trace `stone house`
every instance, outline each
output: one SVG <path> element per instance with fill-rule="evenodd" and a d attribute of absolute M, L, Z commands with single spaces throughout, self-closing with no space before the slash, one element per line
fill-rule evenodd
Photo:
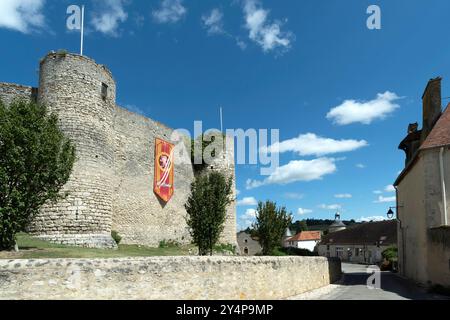
<path fill-rule="evenodd" d="M 290 238 L 285 241 L 285 246 L 288 247 L 300 249 L 305 249 L 314 252 L 318 243 L 320 242 L 321 238 L 321 232 L 319 231 L 303 231 Z"/>
<path fill-rule="evenodd" d="M 327 235 L 323 236 L 321 241 L 318 246 L 318 252 L 320 256 L 329 257 L 336 257 L 346 262 L 369 264 L 377 264 L 383 261 L 382 252 L 388 248 L 397 245 L 397 226 L 396 221 L 384 221 L 380 222 L 371 222 L 359 224 L 340 231 L 328 233 Z"/>
<path fill-rule="evenodd" d="M 254 256 L 262 253 L 262 248 L 261 246 L 255 237 L 252 237 L 249 233 L 245 231 L 240 231 L 242 232 L 237 233 L 237 240 L 240 250 L 240 254 L 244 256 Z"/>
<path fill-rule="evenodd" d="M 423 102 L 423 120 L 422 129 L 415 123 L 408 126 L 407 135 L 398 148 L 405 152 L 406 156 L 405 167 L 394 184 L 397 196 L 397 212 L 399 243 L 399 270 L 401 274 L 422 284 L 427 285 L 437 284 L 450 286 L 450 237 L 449 214 L 450 193 L 447 186 L 450 182 L 450 109 L 447 105 L 446 111 L 442 112 L 441 101 L 441 77 L 429 80 L 422 98 Z"/>

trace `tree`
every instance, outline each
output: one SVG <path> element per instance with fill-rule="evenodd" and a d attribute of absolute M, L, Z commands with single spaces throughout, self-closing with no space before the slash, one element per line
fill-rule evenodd
<path fill-rule="evenodd" d="M 302 231 L 308 231 L 309 229 L 306 221 L 304 220 L 300 220 L 302 221 L 297 221 L 290 225 L 291 229 L 295 230 L 296 235 L 297 234 Z"/>
<path fill-rule="evenodd" d="M 300 231 L 308 231 L 309 229 L 307 224 L 305 220 L 301 220 L 303 221 L 300 221 Z"/>
<path fill-rule="evenodd" d="M 193 241 L 199 248 L 199 254 L 203 256 L 208 254 L 212 255 L 214 246 L 218 241 L 221 234 L 224 228 L 224 223 L 226 219 L 226 209 L 232 200 L 232 178 L 226 179 L 223 174 L 216 172 L 210 172 L 212 173 L 199 175 L 191 186 L 191 194 L 185 206 L 188 214 L 187 221 Z"/>
<path fill-rule="evenodd" d="M 49 201 L 54 202 L 65 196 L 59 191 L 69 179 L 75 159 L 75 148 L 59 129 L 57 116 L 53 114 L 48 114 L 46 107 L 33 102 L 17 101 L 7 106 L 0 101 L 0 250 L 9 250 L 13 248 L 16 242 L 15 235 L 19 232 L 25 231 L 27 224 L 39 211 L 43 204 Z"/>
<path fill-rule="evenodd" d="M 287 213 L 286 208 L 284 207 L 277 208 L 276 202 L 267 201 L 264 203 L 259 201 L 257 209 L 256 222 L 253 226 L 255 231 L 255 235 L 259 238 L 259 242 L 263 249 L 263 255 L 270 255 L 275 248 L 279 247 L 284 233 L 286 229 L 292 222 L 292 215 Z"/>

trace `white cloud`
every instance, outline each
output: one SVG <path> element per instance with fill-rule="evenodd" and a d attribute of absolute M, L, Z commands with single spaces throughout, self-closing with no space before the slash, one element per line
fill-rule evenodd
<path fill-rule="evenodd" d="M 352 198 L 352 195 L 350 194 L 338 194 L 334 195 L 335 198 L 342 199 L 347 199 Z"/>
<path fill-rule="evenodd" d="M 204 26 L 207 30 L 209 34 L 220 34 L 224 33 L 223 24 L 223 14 L 221 10 L 216 8 L 215 8 L 207 15 L 203 15 L 202 18 L 203 24 Z"/>
<path fill-rule="evenodd" d="M 159 9 L 153 10 L 152 15 L 154 19 L 157 23 L 175 23 L 182 19 L 187 13 L 187 9 L 183 5 L 181 0 L 162 0 L 161 4 Z"/>
<path fill-rule="evenodd" d="M 234 39 L 236 40 L 236 43 L 241 50 L 246 50 L 247 46 L 246 42 L 245 42 L 238 38 Z"/>
<path fill-rule="evenodd" d="M 385 203 L 394 202 L 396 201 L 396 197 L 394 196 L 392 197 L 388 197 L 380 196 L 379 195 L 378 200 L 374 201 L 374 203 Z"/>
<path fill-rule="evenodd" d="M 256 209 L 247 209 L 245 213 L 244 217 L 252 219 L 256 218 L 256 213 L 257 213 Z"/>
<path fill-rule="evenodd" d="M 383 119 L 388 115 L 400 107 L 399 105 L 393 102 L 400 99 L 402 99 L 394 93 L 387 91 L 384 93 L 379 93 L 376 99 L 369 101 L 346 100 L 340 105 L 330 110 L 330 111 L 327 115 L 327 119 L 332 120 L 335 124 L 342 125 L 346 125 L 354 123 L 371 124 L 374 120 Z"/>
<path fill-rule="evenodd" d="M 256 209 L 247 209 L 245 213 L 244 214 L 240 216 L 239 220 L 240 220 L 239 226 L 241 230 L 243 230 L 247 228 L 252 226 L 252 225 L 255 221 L 257 212 Z"/>
<path fill-rule="evenodd" d="M 45 27 L 45 18 L 42 12 L 42 10 L 45 4 L 45 0 L 0 0 L 0 28 L 5 28 L 25 33 L 29 33 L 33 31 L 38 31 Z"/>
<path fill-rule="evenodd" d="M 269 11 L 262 8 L 260 2 L 257 0 L 244 0 L 244 11 L 246 23 L 246 27 L 249 31 L 249 38 L 261 46 L 264 52 L 267 52 L 279 48 L 286 50 L 290 48 L 293 37 L 292 32 L 285 32 L 281 31 L 281 22 L 277 21 L 272 23 L 268 21 Z"/>
<path fill-rule="evenodd" d="M 257 201 L 254 197 L 244 197 L 244 198 L 238 201 L 237 200 L 237 205 L 240 206 L 253 206 L 257 205 L 258 202 Z"/>
<path fill-rule="evenodd" d="M 251 189 L 266 185 L 276 184 L 283 185 L 300 181 L 308 181 L 319 180 L 323 178 L 323 176 L 334 173 L 337 169 L 335 163 L 335 159 L 327 158 L 318 158 L 320 159 L 308 160 L 303 160 L 291 161 L 286 165 L 278 167 L 272 174 L 262 181 L 252 180 L 251 179 L 247 180 L 247 189 Z"/>
<path fill-rule="evenodd" d="M 236 189 L 236 196 L 237 196 L 241 193 L 239 189 Z"/>
<path fill-rule="evenodd" d="M 300 200 L 304 198 L 304 194 L 289 192 L 287 193 L 285 193 L 284 196 L 285 198 L 290 199 Z"/>
<path fill-rule="evenodd" d="M 118 36 L 118 31 L 119 25 L 127 20 L 128 15 L 125 11 L 124 6 L 124 0 L 105 0 L 101 2 L 98 2 L 100 9 L 95 11 L 93 15 L 92 23 L 96 31 L 103 33 L 110 36 Z"/>
<path fill-rule="evenodd" d="M 300 207 L 297 211 L 297 214 L 300 215 L 304 215 L 309 214 L 313 212 L 313 210 L 301 208 Z"/>
<path fill-rule="evenodd" d="M 338 210 L 342 209 L 342 206 L 338 204 L 333 204 L 329 205 L 325 204 L 322 204 L 318 206 L 320 209 L 329 210 Z"/>
<path fill-rule="evenodd" d="M 359 219 L 355 221 L 360 222 L 372 222 L 370 221 L 376 222 L 383 221 L 387 220 L 387 217 L 379 216 L 372 216 L 368 217 L 362 217 Z"/>
<path fill-rule="evenodd" d="M 385 187 L 384 186 L 383 190 L 376 190 L 372 192 L 375 194 L 380 195 L 384 193 L 391 193 L 396 191 L 395 187 L 393 185 L 389 185 Z M 384 197 L 383 199 L 385 199 Z M 382 200 L 381 202 L 383 202 Z"/>
<path fill-rule="evenodd" d="M 365 165 L 360 163 L 361 164 L 356 164 L 356 167 L 360 169 L 363 169 L 367 167 Z"/>
<path fill-rule="evenodd" d="M 320 156 L 352 151 L 359 149 L 368 145 L 368 143 L 364 140 L 356 141 L 358 140 L 336 140 L 328 138 L 324 138 L 312 133 L 307 133 L 299 136 L 299 137 L 275 143 L 269 147 L 262 148 L 262 151 L 278 152 L 282 153 L 287 152 L 296 152 L 302 156 L 312 156 L 310 155 Z"/>

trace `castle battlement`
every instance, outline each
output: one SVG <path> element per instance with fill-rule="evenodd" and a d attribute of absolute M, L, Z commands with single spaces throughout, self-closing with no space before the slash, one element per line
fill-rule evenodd
<path fill-rule="evenodd" d="M 77 158 L 71 177 L 63 190 L 70 195 L 55 205 L 46 205 L 30 226 L 29 232 L 40 238 L 59 243 L 91 247 L 114 248 L 115 244 L 111 237 L 111 230 L 116 230 L 123 238 L 123 243 L 156 246 L 163 240 L 170 240 L 185 244 L 191 241 L 185 218 L 187 214 L 184 206 L 190 193 L 190 186 L 194 179 L 194 170 L 191 164 L 174 161 L 175 181 L 175 194 L 166 205 L 153 192 L 155 139 L 159 138 L 171 142 L 173 130 L 166 126 L 149 118 L 132 113 L 116 104 L 116 84 L 110 69 L 87 57 L 69 53 L 51 52 L 40 61 L 39 88 L 0 82 L 0 99 L 9 104 L 16 99 L 32 99 L 47 106 L 50 111 L 58 114 L 60 127 L 76 146 Z M 226 222 L 221 242 L 236 245 L 236 210 L 234 202 L 228 209 Z M 213 166 L 234 178 L 234 157 L 226 157 Z"/>

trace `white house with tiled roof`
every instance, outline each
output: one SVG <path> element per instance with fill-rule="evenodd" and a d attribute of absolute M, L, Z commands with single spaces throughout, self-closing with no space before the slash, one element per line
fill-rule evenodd
<path fill-rule="evenodd" d="M 285 245 L 286 247 L 290 247 L 300 249 L 305 249 L 314 252 L 317 245 L 320 242 L 321 238 L 321 232 L 319 231 L 303 231 L 286 240 Z"/>

